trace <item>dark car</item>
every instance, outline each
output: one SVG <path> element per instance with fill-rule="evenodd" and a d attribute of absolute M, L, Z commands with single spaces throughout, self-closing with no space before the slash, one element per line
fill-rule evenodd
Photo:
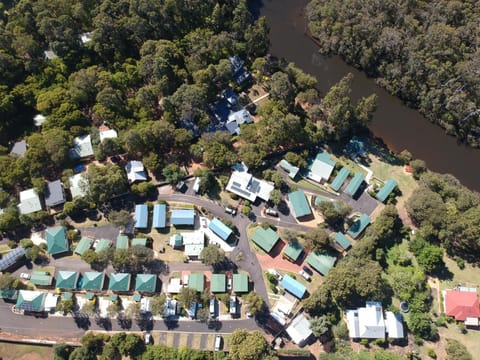
<path fill-rule="evenodd" d="M 307 266 L 303 266 L 303 270 L 310 275 L 313 275 L 313 271 Z"/>

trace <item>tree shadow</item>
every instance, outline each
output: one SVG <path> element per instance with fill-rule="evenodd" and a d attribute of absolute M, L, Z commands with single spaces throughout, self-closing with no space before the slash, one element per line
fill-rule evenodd
<path fill-rule="evenodd" d="M 121 329 L 128 330 L 126 329 L 131 329 L 132 325 L 132 320 L 128 318 L 126 318 L 123 314 L 119 314 L 117 318 L 117 322 Z"/>
<path fill-rule="evenodd" d="M 113 330 L 112 329 L 112 323 L 110 319 L 108 318 L 101 317 L 97 317 L 96 320 L 96 325 L 100 327 L 107 331 Z"/>
<path fill-rule="evenodd" d="M 177 319 L 170 317 L 164 319 L 164 323 L 168 330 L 172 330 L 178 328 L 179 324 Z"/>
<path fill-rule="evenodd" d="M 148 317 L 143 316 L 137 319 L 136 318 L 136 323 L 140 330 L 145 331 L 149 331 L 153 330 L 153 327 L 154 323 L 152 319 Z"/>
<path fill-rule="evenodd" d="M 78 328 L 80 328 L 84 330 L 88 330 L 91 324 L 90 320 L 88 316 L 88 315 L 78 312 L 79 313 L 75 313 L 73 317 L 74 321 Z"/>

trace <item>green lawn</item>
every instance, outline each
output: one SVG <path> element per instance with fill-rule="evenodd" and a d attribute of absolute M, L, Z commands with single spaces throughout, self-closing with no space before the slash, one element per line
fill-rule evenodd
<path fill-rule="evenodd" d="M 0 343 L 0 355 L 5 356 L 9 356 L 4 358 L 9 360 L 26 359 L 30 359 L 34 360 L 41 359 L 53 359 L 53 351 L 51 347 L 45 346 L 24 345 L 7 343 Z"/>
<path fill-rule="evenodd" d="M 444 255 L 444 261 L 449 271 L 453 274 L 453 278 L 450 280 L 441 281 L 440 284 L 442 290 L 446 289 L 450 289 L 454 287 L 458 284 L 467 287 L 477 287 L 480 283 L 480 268 L 473 266 L 465 262 L 465 267 L 463 270 L 459 268 L 456 262 L 450 258 Z"/>

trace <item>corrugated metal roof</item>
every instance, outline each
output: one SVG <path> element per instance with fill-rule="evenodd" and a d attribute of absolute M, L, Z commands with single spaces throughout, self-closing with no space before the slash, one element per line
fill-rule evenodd
<path fill-rule="evenodd" d="M 288 196 L 289 202 L 291 203 L 293 212 L 296 218 L 298 218 L 312 214 L 308 201 L 304 192 L 300 190 L 297 190 L 297 191 L 289 193 Z"/>
<path fill-rule="evenodd" d="M 193 289 L 199 292 L 203 292 L 204 290 L 205 283 L 204 274 L 195 273 L 191 273 L 193 274 L 190 274 L 189 279 L 188 286 Z"/>
<path fill-rule="evenodd" d="M 208 227 L 216 234 L 221 238 L 226 241 L 230 236 L 233 232 L 231 229 L 218 219 L 214 217 L 214 219 L 210 221 Z"/>
<path fill-rule="evenodd" d="M 352 224 L 347 233 L 354 239 L 358 237 L 365 229 L 371 222 L 371 218 L 367 215 L 366 214 L 362 214 L 359 219 L 358 219 Z"/>
<path fill-rule="evenodd" d="M 347 168 L 343 167 L 342 167 L 330 185 L 331 188 L 335 191 L 339 191 L 342 186 L 350 174 L 350 172 Z"/>
<path fill-rule="evenodd" d="M 351 244 L 349 240 L 343 233 L 337 232 L 334 237 L 335 241 L 344 249 L 346 250 L 351 247 Z"/>
<path fill-rule="evenodd" d="M 354 177 L 353 177 L 348 185 L 345 190 L 345 194 L 346 193 L 351 196 L 354 196 L 359 189 L 365 178 L 365 177 L 366 176 L 361 173 L 356 173 Z"/>
<path fill-rule="evenodd" d="M 90 239 L 86 237 L 82 237 L 80 241 L 75 249 L 75 253 L 81 255 L 91 247 L 93 241 Z"/>
<path fill-rule="evenodd" d="M 255 232 L 252 236 L 252 240 L 265 251 L 269 253 L 276 244 L 278 242 L 279 238 L 278 234 L 273 230 L 270 227 L 266 230 L 261 227 L 258 227 Z"/>
<path fill-rule="evenodd" d="M 109 284 L 109 290 L 116 291 L 128 291 L 130 288 L 131 274 L 127 273 L 112 273 L 111 275 L 110 273 Z"/>
<path fill-rule="evenodd" d="M 119 235 L 118 237 L 117 235 L 116 248 L 119 249 L 127 249 L 129 244 L 129 240 L 128 236 L 124 235 Z"/>
<path fill-rule="evenodd" d="M 137 204 L 135 207 L 135 228 L 146 228 L 148 225 L 148 206 L 144 204 Z"/>
<path fill-rule="evenodd" d="M 390 194 L 397 186 L 397 182 L 393 179 L 388 179 L 383 186 L 376 195 L 376 197 L 379 201 L 384 202 Z"/>
<path fill-rule="evenodd" d="M 135 289 L 136 291 L 145 292 L 155 292 L 156 289 L 157 277 L 155 274 L 137 274 L 136 277 Z"/>
<path fill-rule="evenodd" d="M 156 204 L 154 205 L 153 218 L 153 227 L 156 228 L 164 228 L 166 225 L 166 205 L 164 204 Z"/>
<path fill-rule="evenodd" d="M 75 271 L 57 271 L 56 276 L 56 288 L 65 289 L 76 289 L 79 275 L 79 273 Z"/>
<path fill-rule="evenodd" d="M 224 274 L 213 274 L 211 275 L 210 286 L 210 291 L 213 293 L 224 293 L 226 290 L 226 275 Z"/>
<path fill-rule="evenodd" d="M 285 248 L 283 252 L 285 256 L 286 256 L 294 262 L 297 261 L 298 257 L 299 257 L 303 250 L 303 247 L 296 241 L 291 241 Z"/>
<path fill-rule="evenodd" d="M 298 298 L 301 299 L 303 298 L 307 290 L 307 288 L 302 284 L 288 275 L 285 275 L 282 280 L 281 282 L 281 286 L 287 291 Z"/>
<path fill-rule="evenodd" d="M 233 274 L 233 291 L 236 293 L 241 293 L 248 292 L 249 288 L 248 283 L 249 285 L 249 279 L 247 274 Z"/>
<path fill-rule="evenodd" d="M 307 258 L 307 263 L 322 275 L 327 275 L 330 269 L 334 266 L 336 259 L 335 257 L 327 254 L 316 254 L 312 252 Z"/>
<path fill-rule="evenodd" d="M 173 225 L 194 225 L 195 221 L 195 211 L 192 209 L 178 209 L 176 210 L 172 210 L 170 216 L 170 223 Z"/>

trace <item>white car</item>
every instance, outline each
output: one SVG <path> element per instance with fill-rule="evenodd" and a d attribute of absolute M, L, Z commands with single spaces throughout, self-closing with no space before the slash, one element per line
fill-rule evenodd
<path fill-rule="evenodd" d="M 299 273 L 305 280 L 310 281 L 310 275 L 305 272 L 304 270 L 300 270 Z"/>
<path fill-rule="evenodd" d="M 24 272 L 20 273 L 20 278 L 22 279 L 29 280 L 30 278 L 30 274 L 28 273 L 22 273 Z"/>
<path fill-rule="evenodd" d="M 229 277 L 227 281 L 227 290 L 231 290 L 232 288 L 232 278 Z"/>

